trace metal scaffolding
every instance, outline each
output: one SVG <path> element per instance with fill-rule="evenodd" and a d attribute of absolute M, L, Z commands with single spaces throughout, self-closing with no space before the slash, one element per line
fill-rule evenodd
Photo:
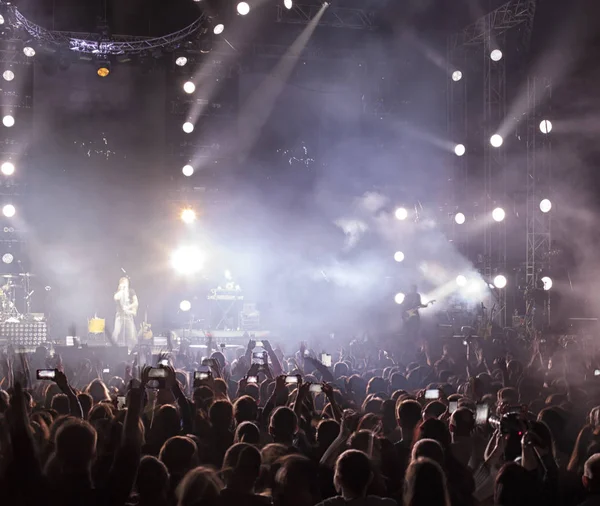
<path fill-rule="evenodd" d="M 364 30 L 371 30 L 376 28 L 373 12 L 358 8 L 346 8 L 334 7 L 330 5 L 326 8 L 322 17 L 319 21 L 319 26 L 327 26 L 341 28 L 346 28 Z M 288 9 L 281 5 L 277 5 L 276 17 L 276 21 L 280 23 L 297 24 L 307 25 L 317 15 L 323 6 L 319 4 L 307 5 L 309 4 L 298 4 L 294 2 L 292 8 Z"/>

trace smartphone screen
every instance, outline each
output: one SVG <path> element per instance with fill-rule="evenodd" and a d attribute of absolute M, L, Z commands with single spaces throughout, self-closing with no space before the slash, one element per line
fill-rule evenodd
<path fill-rule="evenodd" d="M 297 384 L 298 382 L 298 380 L 297 376 L 289 375 L 287 377 L 286 375 L 285 383 L 288 384 Z"/>
<path fill-rule="evenodd" d="M 40 380 L 51 380 L 55 379 L 56 374 L 56 370 L 54 369 L 41 369 L 36 371 L 36 378 Z"/>
<path fill-rule="evenodd" d="M 263 344 L 263 342 L 261 341 L 256 341 L 256 343 L 255 343 L 257 347 L 264 347 Z"/>
<path fill-rule="evenodd" d="M 594 372 L 594 376 L 600 376 L 600 370 L 598 369 L 597 368 Z"/>
<path fill-rule="evenodd" d="M 264 365 L 264 356 L 263 352 L 253 352 L 252 355 L 252 363 L 255 364 Z"/>
<path fill-rule="evenodd" d="M 458 408 L 458 401 L 450 401 L 449 404 L 449 413 L 451 414 L 455 412 Z"/>
<path fill-rule="evenodd" d="M 248 384 L 253 383 L 255 384 L 258 383 L 258 379 L 257 376 L 248 376 L 247 378 L 247 382 Z"/>
<path fill-rule="evenodd" d="M 476 415 L 475 420 L 477 425 L 483 425 L 487 423 L 488 422 L 489 412 L 489 406 L 486 404 L 478 404 L 476 407 Z"/>
<path fill-rule="evenodd" d="M 321 393 L 322 391 L 322 385 L 320 384 L 311 384 L 309 388 L 309 391 L 313 393 Z"/>
<path fill-rule="evenodd" d="M 439 389 L 430 389 L 425 391 L 425 399 L 431 400 L 440 398 L 439 397 Z"/>
<path fill-rule="evenodd" d="M 195 371 L 194 374 L 194 379 L 199 380 L 205 380 L 211 377 L 212 375 L 210 372 L 206 371 Z"/>
<path fill-rule="evenodd" d="M 126 406 L 126 397 L 124 396 L 117 396 L 117 409 L 120 410 L 124 409 Z"/>
<path fill-rule="evenodd" d="M 148 373 L 148 377 L 151 378 L 165 378 L 167 375 L 167 370 L 162 368 L 151 368 Z"/>
<path fill-rule="evenodd" d="M 104 368 L 103 370 L 103 374 L 108 374 L 110 373 L 110 369 L 108 368 Z"/>
<path fill-rule="evenodd" d="M 330 354 L 324 353 L 321 356 L 321 362 L 327 367 L 331 367 L 332 363 L 332 358 Z"/>

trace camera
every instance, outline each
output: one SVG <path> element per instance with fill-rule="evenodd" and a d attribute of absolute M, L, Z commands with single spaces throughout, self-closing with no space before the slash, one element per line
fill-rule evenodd
<path fill-rule="evenodd" d="M 495 430 L 499 429 L 501 434 L 506 435 L 521 436 L 529 429 L 529 423 L 525 416 L 520 412 L 511 411 L 499 417 L 494 415 L 490 416 L 488 421 Z"/>

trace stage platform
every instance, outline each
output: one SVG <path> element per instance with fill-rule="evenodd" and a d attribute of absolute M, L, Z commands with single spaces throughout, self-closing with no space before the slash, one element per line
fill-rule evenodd
<path fill-rule="evenodd" d="M 273 334 L 269 331 L 265 330 L 253 331 L 231 330 L 214 330 L 176 329 L 172 331 L 175 338 L 197 340 L 206 339 L 210 336 L 212 336 L 214 342 L 218 343 L 221 342 L 239 341 L 239 342 L 248 340 L 248 336 L 253 339 L 257 340 L 264 339 L 269 339 Z"/>

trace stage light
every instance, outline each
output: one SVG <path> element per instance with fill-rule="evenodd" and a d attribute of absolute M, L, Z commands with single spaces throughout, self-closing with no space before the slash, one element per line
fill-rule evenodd
<path fill-rule="evenodd" d="M 189 224 L 193 223 L 196 219 L 196 213 L 193 209 L 189 208 L 185 208 L 187 209 L 183 209 L 180 215 L 181 220 L 185 223 Z"/>
<path fill-rule="evenodd" d="M 284 0 L 284 7 L 289 10 L 292 8 L 293 4 L 292 0 Z"/>
<path fill-rule="evenodd" d="M 1 14 L 0 17 L 0 25 L 3 25 L 5 22 L 5 20 L 3 16 Z"/>
<path fill-rule="evenodd" d="M 237 13 L 243 16 L 247 15 L 250 11 L 250 5 L 246 2 L 242 1 L 237 4 Z"/>
<path fill-rule="evenodd" d="M 539 126 L 540 130 L 543 134 L 549 134 L 552 130 L 552 123 L 548 120 L 542 120 Z"/>
<path fill-rule="evenodd" d="M 550 200 L 548 199 L 542 199 L 539 205 L 540 210 L 544 213 L 548 213 L 551 209 L 552 208 L 552 204 Z"/>
<path fill-rule="evenodd" d="M 507 280 L 505 276 L 503 275 L 498 275 L 494 278 L 493 282 L 494 286 L 499 289 L 505 288 L 507 284 Z"/>
<path fill-rule="evenodd" d="M 223 33 L 224 29 L 224 25 L 220 23 L 214 27 L 213 32 L 216 35 Z"/>
<path fill-rule="evenodd" d="M 2 212 L 5 217 L 9 217 L 9 218 L 14 216 L 16 212 L 15 206 L 11 204 L 3 205 Z"/>
<path fill-rule="evenodd" d="M 394 298 L 395 303 L 400 305 L 401 304 L 404 302 L 405 296 L 403 293 L 397 293 Z"/>
<path fill-rule="evenodd" d="M 461 80 L 463 76 L 461 71 L 457 70 L 456 70 L 452 73 L 452 77 L 451 75 L 453 81 L 457 82 Z"/>
<path fill-rule="evenodd" d="M 110 62 L 108 61 L 99 61 L 98 64 L 97 71 L 97 75 L 100 77 L 107 77 L 110 73 Z"/>
<path fill-rule="evenodd" d="M 467 278 L 463 275 L 458 275 L 456 278 L 456 282 L 459 287 L 463 287 L 466 286 L 467 282 Z"/>
<path fill-rule="evenodd" d="M 181 274 L 188 275 L 199 272 L 204 267 L 205 258 L 201 251 L 197 248 L 193 246 L 180 247 L 171 254 L 171 264 L 174 269 Z"/>
<path fill-rule="evenodd" d="M 11 81 L 14 79 L 15 75 L 13 71 L 9 69 L 10 70 L 5 70 L 3 73 L 3 78 L 7 81 Z"/>
<path fill-rule="evenodd" d="M 498 61 L 502 59 L 503 55 L 501 50 L 497 49 L 493 49 L 490 54 L 490 58 L 494 61 Z"/>
<path fill-rule="evenodd" d="M 12 254 L 10 253 L 5 253 L 2 257 L 2 259 L 3 263 L 7 264 L 11 264 L 13 262 L 14 258 Z"/>
<path fill-rule="evenodd" d="M 394 253 L 394 260 L 397 262 L 402 262 L 405 258 L 404 252 L 398 251 Z"/>
<path fill-rule="evenodd" d="M 191 94 L 195 92 L 196 87 L 194 83 L 190 81 L 184 82 L 183 89 L 186 93 Z"/>
<path fill-rule="evenodd" d="M 186 65 L 188 61 L 187 57 L 183 56 L 179 56 L 181 57 L 177 57 L 175 61 L 176 65 L 182 67 Z"/>
<path fill-rule="evenodd" d="M 4 162 L 0 167 L 1 172 L 5 175 L 9 176 L 13 174 L 15 170 L 14 164 L 10 162 Z"/>
<path fill-rule="evenodd" d="M 457 212 L 454 218 L 454 219 L 456 223 L 457 224 L 461 225 L 465 223 L 466 219 L 466 216 L 461 212 Z"/>
<path fill-rule="evenodd" d="M 191 165 L 187 164 L 182 168 L 182 172 L 184 176 L 189 177 L 193 175 L 194 173 L 194 169 Z"/>
<path fill-rule="evenodd" d="M 2 120 L 4 126 L 9 127 L 10 127 L 14 126 L 15 122 L 15 120 L 13 116 L 11 115 L 5 115 Z"/>
<path fill-rule="evenodd" d="M 499 222 L 503 221 L 505 218 L 505 212 L 503 208 L 497 207 L 499 208 L 495 208 L 492 212 L 492 217 L 494 221 Z"/>
<path fill-rule="evenodd" d="M 35 56 L 36 52 L 33 47 L 27 46 L 26 45 L 23 49 L 23 52 L 26 57 L 31 57 Z"/>
<path fill-rule="evenodd" d="M 179 309 L 183 312 L 186 312 L 190 310 L 191 308 L 191 302 L 187 300 L 182 300 L 179 305 Z"/>
<path fill-rule="evenodd" d="M 503 145 L 503 138 L 502 136 L 498 134 L 493 134 L 490 139 L 490 143 L 493 147 L 497 148 Z"/>
<path fill-rule="evenodd" d="M 396 209 L 395 214 L 396 219 L 401 220 L 401 221 L 406 219 L 408 216 L 408 212 L 405 208 L 401 207 Z"/>
<path fill-rule="evenodd" d="M 548 276 L 545 276 L 541 278 L 541 280 L 543 284 L 543 289 L 546 291 L 550 290 L 552 288 L 553 284 L 553 283 L 552 279 Z"/>
<path fill-rule="evenodd" d="M 194 128 L 194 127 L 193 123 L 189 122 L 185 122 L 182 127 L 184 132 L 186 133 L 190 133 L 193 132 Z"/>
<path fill-rule="evenodd" d="M 464 155 L 466 151 L 466 149 L 464 145 L 462 144 L 457 144 L 454 149 L 455 154 L 460 157 Z"/>

